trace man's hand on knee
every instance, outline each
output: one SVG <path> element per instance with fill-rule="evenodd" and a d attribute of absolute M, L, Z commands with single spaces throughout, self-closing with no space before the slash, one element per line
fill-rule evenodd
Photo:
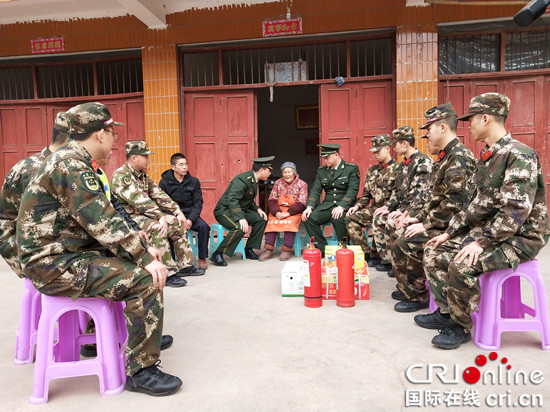
<path fill-rule="evenodd" d="M 340 206 L 338 206 L 334 208 L 331 213 L 333 219 L 338 219 L 343 216 L 344 212 L 344 208 Z"/>
<path fill-rule="evenodd" d="M 302 215 L 302 221 L 307 221 L 312 212 L 312 208 L 308 206 L 303 212 Z"/>
<path fill-rule="evenodd" d="M 247 233 L 249 228 L 248 221 L 245 219 L 240 219 L 239 222 L 240 227 L 242 231 L 246 234 Z"/>
<path fill-rule="evenodd" d="M 158 287 L 159 290 L 163 290 L 167 276 L 167 270 L 166 266 L 162 263 L 156 260 L 155 260 L 143 268 L 148 271 L 151 275 L 153 279 L 153 285 Z"/>

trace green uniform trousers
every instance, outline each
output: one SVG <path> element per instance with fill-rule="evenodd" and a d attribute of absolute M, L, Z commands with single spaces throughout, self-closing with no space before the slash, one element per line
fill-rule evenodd
<path fill-rule="evenodd" d="M 232 219 L 225 213 L 215 213 L 214 215 L 217 221 L 223 226 L 228 229 L 228 232 L 221 243 L 215 251 L 229 256 L 233 256 L 236 248 L 245 234 L 240 228 L 239 222 Z M 263 235 L 267 223 L 257 211 L 250 211 L 248 210 L 244 212 L 245 218 L 250 226 L 252 227 L 250 236 L 247 241 L 246 247 L 256 249 L 260 249 Z"/>
<path fill-rule="evenodd" d="M 332 218 L 332 211 L 334 208 L 322 210 L 314 209 L 307 220 L 303 222 L 309 237 L 314 237 L 314 243 L 316 248 L 320 249 L 323 254 L 327 245 L 327 241 L 321 228 L 321 225 L 331 222 L 336 233 L 337 238 L 339 242 L 343 241 L 346 235 L 345 210 L 343 214 L 339 219 Z"/>

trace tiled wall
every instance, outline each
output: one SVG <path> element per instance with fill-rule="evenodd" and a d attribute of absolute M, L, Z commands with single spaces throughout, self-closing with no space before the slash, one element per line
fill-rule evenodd
<path fill-rule="evenodd" d="M 150 148 L 155 154 L 152 158 L 148 171 L 154 178 L 159 179 L 161 174 L 169 163 L 170 157 L 173 153 L 181 151 L 180 136 L 180 122 L 178 88 L 177 50 L 175 45 L 159 45 L 143 48 L 142 53 L 144 92 L 144 101 L 146 140 Z"/>
<path fill-rule="evenodd" d="M 136 48 L 142 48 L 143 63 L 146 139 L 156 153 L 149 168 L 152 176 L 158 179 L 173 152 L 180 149 L 182 130 L 178 93 L 177 58 L 176 45 L 246 39 L 261 38 L 261 22 L 267 19 L 283 18 L 286 13 L 286 1 L 249 5 L 225 6 L 213 9 L 193 10 L 167 16 L 168 30 L 149 30 L 138 20 L 131 16 L 115 18 L 15 24 L 0 26 L 0 56 L 30 55 L 30 39 L 65 35 L 67 52 L 74 52 Z M 437 24 L 456 21 L 469 21 L 479 19 L 510 18 L 522 5 L 505 6 L 433 5 L 421 7 L 405 7 L 406 0 L 293 0 L 292 16 L 302 16 L 304 34 L 311 34 L 388 28 L 396 30 L 396 120 L 398 126 L 413 125 L 418 136 L 422 132 L 417 128 L 423 123 L 425 110 L 437 104 Z M 425 151 L 425 141 L 419 141 L 419 148 Z"/>

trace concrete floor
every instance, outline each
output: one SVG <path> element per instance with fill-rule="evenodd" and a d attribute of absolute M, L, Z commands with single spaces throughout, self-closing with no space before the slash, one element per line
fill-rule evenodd
<path fill-rule="evenodd" d="M 502 371 L 502 383 L 480 382 L 470 386 L 462 378 L 463 370 L 473 365 L 477 355 L 490 355 L 469 342 L 453 352 L 436 349 L 430 342 L 437 331 L 424 330 L 413 323 L 413 314 L 395 313 L 390 293 L 395 289 L 395 280 L 371 269 L 371 299 L 357 302 L 354 308 L 339 308 L 334 301 L 325 301 L 320 309 L 305 308 L 303 298 L 281 297 L 281 271 L 285 263 L 275 259 L 266 262 L 244 261 L 234 256 L 226 268 L 210 267 L 205 277 L 189 278 L 189 285 L 180 289 L 166 288 L 165 332 L 174 335 L 175 344 L 161 354 L 163 370 L 178 375 L 185 383 L 176 395 L 160 398 L 127 392 L 111 397 L 100 397 L 98 381 L 95 376 L 51 381 L 48 404 L 35 406 L 28 403 L 33 381 L 33 365 L 16 366 L 13 362 L 14 346 L 22 284 L 2 260 L 0 264 L 1 334 L 0 411 L 107 411 L 120 410 L 143 411 L 236 411 L 240 412 L 271 411 L 335 411 L 476 410 L 518 410 L 517 399 L 529 403 L 532 395 L 538 407 L 523 407 L 522 410 L 550 411 L 550 351 L 542 351 L 538 332 L 504 333 L 498 360 L 478 368 L 482 371 Z M 514 384 L 513 378 L 518 370 L 529 372 L 541 370 L 545 381 L 537 384 L 532 382 Z M 412 364 L 421 364 L 411 372 L 413 380 L 426 379 L 429 364 L 437 364 L 431 383 L 414 383 L 408 380 L 405 372 Z M 550 246 L 539 255 L 544 278 L 548 279 L 550 263 Z M 443 379 L 452 380 L 458 375 L 455 383 L 444 383 L 434 374 L 443 367 L 449 369 Z M 513 368 L 508 372 L 497 365 L 504 356 Z M 480 407 L 467 407 L 472 399 L 479 399 Z M 546 281 L 546 293 L 550 298 L 550 282 Z M 425 399 L 431 399 L 435 406 L 429 406 Z M 506 385 L 508 375 L 513 381 Z"/>

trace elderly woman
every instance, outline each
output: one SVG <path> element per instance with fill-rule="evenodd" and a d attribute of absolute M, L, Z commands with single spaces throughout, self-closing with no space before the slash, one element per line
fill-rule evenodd
<path fill-rule="evenodd" d="M 268 222 L 265 231 L 265 249 L 258 260 L 263 261 L 268 260 L 274 256 L 275 243 L 278 232 L 284 232 L 284 239 L 280 256 L 281 261 L 288 260 L 292 255 L 294 239 L 297 231 L 298 232 L 301 219 L 301 214 L 306 207 L 308 192 L 308 187 L 306 183 L 299 178 L 295 164 L 291 162 L 285 162 L 281 167 L 282 177 L 276 181 L 268 199 L 268 207 L 269 211 Z"/>

